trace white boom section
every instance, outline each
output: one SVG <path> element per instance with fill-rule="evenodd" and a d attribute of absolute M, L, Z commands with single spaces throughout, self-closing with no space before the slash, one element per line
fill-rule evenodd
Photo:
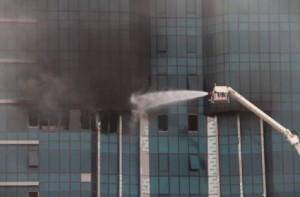
<path fill-rule="evenodd" d="M 229 100 L 229 96 L 235 99 L 236 100 L 245 107 L 251 111 L 271 126 L 280 133 L 285 136 L 291 145 L 295 148 L 299 155 L 300 155 L 300 147 L 299 140 L 298 136 L 294 134 L 288 129 L 284 127 L 257 107 L 246 99 L 233 89 L 231 87 L 223 86 L 215 86 L 211 96 L 211 101 L 212 103 L 217 102 L 224 102 L 226 99 L 227 103 Z"/>

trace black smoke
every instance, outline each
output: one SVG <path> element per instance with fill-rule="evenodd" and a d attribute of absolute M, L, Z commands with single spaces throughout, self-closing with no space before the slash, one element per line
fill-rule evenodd
<path fill-rule="evenodd" d="M 11 24 L 13 33 L 17 32 L 17 26 L 21 27 L 22 35 L 13 37 L 16 42 L 15 49 L 24 55 L 28 60 L 18 66 L 16 77 L 16 86 L 18 98 L 29 101 L 36 108 L 66 108 L 89 109 L 130 109 L 130 94 L 146 87 L 149 83 L 150 63 L 150 26 L 148 13 L 131 13 L 128 8 L 128 20 L 121 21 L 120 13 L 112 12 L 109 7 L 104 6 L 102 1 L 97 1 L 101 9 L 97 10 L 93 7 L 74 5 L 65 7 L 58 1 L 49 1 L 47 5 L 40 1 L 35 1 L 31 4 L 22 3 L 5 8 L 12 12 L 18 11 L 18 15 L 12 17 L 27 18 L 33 18 L 37 23 Z M 130 3 L 129 7 L 139 10 L 148 10 L 147 1 L 140 1 L 139 4 Z M 60 8 L 65 8 L 58 12 Z M 36 13 L 31 15 L 27 13 Z"/>

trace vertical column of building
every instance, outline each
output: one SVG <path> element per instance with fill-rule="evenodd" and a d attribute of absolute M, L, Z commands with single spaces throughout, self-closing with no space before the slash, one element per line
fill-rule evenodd
<path fill-rule="evenodd" d="M 241 131 L 240 120 L 240 116 L 241 115 L 237 114 L 237 129 L 238 145 L 238 152 L 239 168 L 239 173 L 240 189 L 240 197 L 243 197 L 243 172 L 242 157 L 242 153 L 241 136 Z"/>
<path fill-rule="evenodd" d="M 149 125 L 148 118 L 146 114 L 142 114 L 140 117 L 140 197 L 150 197 L 150 180 L 149 173 L 150 175 L 149 166 Z"/>
<path fill-rule="evenodd" d="M 118 154 L 119 158 L 119 197 L 122 197 L 123 190 L 122 185 L 123 184 L 122 177 L 123 172 L 122 167 L 122 152 L 123 154 L 122 147 L 122 140 L 123 142 L 122 138 L 123 136 L 122 127 L 122 115 L 119 115 L 119 133 L 118 131 L 119 135 L 119 146 L 118 144 L 119 150 Z"/>
<path fill-rule="evenodd" d="M 99 114 L 97 112 L 96 116 L 97 136 L 97 197 L 100 197 L 100 191 L 101 193 L 100 189 L 101 187 L 100 182 L 101 178 L 100 174 L 101 174 L 100 168 L 101 162 L 100 158 L 101 152 L 100 153 L 101 141 L 101 123 Z"/>
<path fill-rule="evenodd" d="M 263 121 L 264 120 L 260 119 L 260 134 L 261 150 L 261 157 L 262 165 L 261 163 L 262 167 L 262 180 L 263 188 L 263 192 L 262 196 L 265 197 L 267 197 L 266 184 L 266 177 L 265 160 L 265 153 L 264 146 L 265 148 L 264 139 L 264 134 Z"/>
<path fill-rule="evenodd" d="M 207 120 L 207 153 L 208 161 L 207 159 L 208 167 L 208 196 L 211 197 L 219 197 L 220 195 L 220 185 L 219 180 L 220 176 L 219 165 L 219 158 L 218 133 L 218 129 L 217 116 L 209 117 L 208 115 Z"/>

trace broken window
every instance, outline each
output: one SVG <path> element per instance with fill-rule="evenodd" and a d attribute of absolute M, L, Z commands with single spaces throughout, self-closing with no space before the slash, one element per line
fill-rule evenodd
<path fill-rule="evenodd" d="M 100 119 L 101 125 L 101 129 L 100 129 L 102 133 L 116 133 L 118 132 L 119 124 L 119 114 L 115 113 L 107 112 L 99 112 Z M 81 110 L 80 118 L 81 126 L 82 129 L 86 129 L 94 131 L 97 131 L 97 114 L 98 112 L 86 110 Z"/>
<path fill-rule="evenodd" d="M 40 117 L 40 123 L 39 121 L 40 125 L 39 126 L 43 127 L 44 126 L 48 126 L 48 111 L 43 111 L 39 113 L 40 115 L 39 119 Z"/>
<path fill-rule="evenodd" d="M 34 109 L 29 111 L 29 124 L 28 122 L 29 127 L 39 127 L 43 129 L 55 129 L 59 128 L 68 129 L 69 127 L 69 111 L 67 110 L 38 110 Z"/>
<path fill-rule="evenodd" d="M 80 116 L 81 128 L 84 129 L 90 130 L 90 123 L 91 125 L 90 118 L 90 112 L 87 110 L 81 110 L 80 112 Z"/>
<path fill-rule="evenodd" d="M 188 131 L 198 131 L 198 116 L 196 115 L 188 115 Z"/>
<path fill-rule="evenodd" d="M 166 115 L 158 115 L 158 131 L 168 131 L 168 116 Z"/>
<path fill-rule="evenodd" d="M 90 122 L 91 126 L 90 127 L 92 131 L 97 131 L 98 130 L 97 121 L 96 123 L 97 119 L 97 113 L 90 113 Z"/>
<path fill-rule="evenodd" d="M 60 116 L 59 120 L 60 120 L 59 124 L 62 128 L 67 129 L 69 129 L 69 125 L 70 119 L 69 111 L 67 110 L 62 110 L 60 114 Z"/>
<path fill-rule="evenodd" d="M 32 110 L 30 111 L 29 112 L 29 127 L 38 127 L 39 125 L 39 114 L 38 110 Z"/>
<path fill-rule="evenodd" d="M 106 133 L 116 133 L 118 132 L 119 116 L 118 114 L 110 113 L 103 113 L 105 114 L 101 114 L 101 132 Z"/>
<path fill-rule="evenodd" d="M 51 126 L 58 126 L 59 112 L 60 111 L 53 110 L 49 110 L 48 113 L 48 125 Z"/>

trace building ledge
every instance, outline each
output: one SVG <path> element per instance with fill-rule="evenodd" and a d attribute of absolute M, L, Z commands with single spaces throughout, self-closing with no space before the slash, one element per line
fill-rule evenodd
<path fill-rule="evenodd" d="M 39 182 L 0 182 L 0 187 L 13 187 L 28 186 L 39 186 Z"/>
<path fill-rule="evenodd" d="M 39 141 L 37 140 L 0 140 L 0 145 L 38 145 L 39 143 Z"/>

